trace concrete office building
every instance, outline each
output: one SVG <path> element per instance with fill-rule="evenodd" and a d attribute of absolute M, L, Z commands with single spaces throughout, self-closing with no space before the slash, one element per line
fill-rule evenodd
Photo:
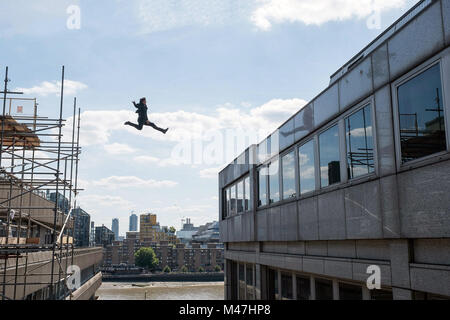
<path fill-rule="evenodd" d="M 56 202 L 57 200 L 57 207 L 66 214 L 68 213 L 70 208 L 69 204 L 69 200 L 62 194 L 58 192 L 58 194 L 55 192 L 51 192 L 47 190 L 46 196 L 48 201 Z"/>
<path fill-rule="evenodd" d="M 138 218 L 136 214 L 131 214 L 129 220 L 129 230 L 130 232 L 134 232 L 138 230 Z"/>
<path fill-rule="evenodd" d="M 112 230 L 115 236 L 115 240 L 119 240 L 119 219 L 116 218 L 112 220 Z"/>
<path fill-rule="evenodd" d="M 187 218 L 185 223 L 183 224 L 183 228 L 175 233 L 180 242 L 185 244 L 191 242 L 193 237 L 199 230 L 199 228 L 194 226 L 193 222 L 192 224 L 190 218 Z"/>
<path fill-rule="evenodd" d="M 134 254 L 142 247 L 152 247 L 159 261 L 157 269 L 162 270 L 168 265 L 172 271 L 180 271 L 184 266 L 191 272 L 197 272 L 201 268 L 208 272 L 214 272 L 218 266 L 223 270 L 223 249 L 218 243 L 210 243 L 203 245 L 198 243 L 187 246 L 181 243 L 174 245 L 165 240 L 158 243 L 152 242 L 140 242 L 138 238 L 131 235 L 130 239 L 125 239 L 123 242 L 115 241 L 110 245 L 107 246 L 105 253 L 104 267 L 116 267 L 120 266 L 135 267 L 135 258 Z"/>
<path fill-rule="evenodd" d="M 89 247 L 90 245 L 89 236 L 90 238 L 90 215 L 85 211 L 79 207 L 72 209 L 72 216 L 74 220 L 74 243 L 76 247 Z"/>
<path fill-rule="evenodd" d="M 144 214 L 140 216 L 140 226 L 139 237 L 141 241 L 152 242 L 157 243 L 161 241 L 168 241 L 172 243 L 176 243 L 177 239 L 175 234 L 169 231 L 168 227 L 161 227 L 157 220 L 157 214 Z"/>
<path fill-rule="evenodd" d="M 90 228 L 89 245 L 91 247 L 95 246 L 95 222 L 93 221 L 91 221 Z"/>
<path fill-rule="evenodd" d="M 219 223 L 218 221 L 214 221 L 199 227 L 197 233 L 195 233 L 192 237 L 192 242 L 201 243 L 218 243 L 220 240 L 220 230 Z"/>
<path fill-rule="evenodd" d="M 450 99 L 450 0 L 427 0 L 420 2 L 334 74 L 328 87 L 260 144 L 251 146 L 219 174 L 220 218 L 221 240 L 225 243 L 226 299 L 449 299 L 450 293 Z M 370 265 L 380 266 L 382 290 L 369 290 L 365 284 L 369 276 L 367 270 Z"/>
<path fill-rule="evenodd" d="M 95 227 L 95 245 L 97 246 L 101 246 L 105 247 L 112 244 L 115 238 L 115 234 L 111 230 L 104 226 Z"/>

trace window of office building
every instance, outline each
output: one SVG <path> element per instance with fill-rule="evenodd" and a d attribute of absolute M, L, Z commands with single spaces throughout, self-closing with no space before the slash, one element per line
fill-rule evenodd
<path fill-rule="evenodd" d="M 241 181 L 237 183 L 237 211 L 238 213 L 242 213 L 244 209 L 243 205 L 244 197 L 244 183 L 245 182 Z"/>
<path fill-rule="evenodd" d="M 231 214 L 231 189 L 229 188 L 227 188 L 226 191 L 227 207 L 226 205 L 227 209 L 227 216 L 230 216 Z"/>
<path fill-rule="evenodd" d="M 283 194 L 283 199 L 296 198 L 295 170 L 295 155 L 294 151 L 293 151 L 282 157 L 282 172 Z"/>
<path fill-rule="evenodd" d="M 314 147 L 315 143 L 313 139 L 299 148 L 299 161 L 300 183 L 300 193 L 303 194 L 316 190 L 315 169 L 315 154 Z"/>
<path fill-rule="evenodd" d="M 267 300 L 278 300 L 279 296 L 278 291 L 278 273 L 277 271 L 272 269 L 268 269 L 267 272 Z"/>
<path fill-rule="evenodd" d="M 342 283 L 339 283 L 339 299 L 342 300 L 362 300 L 362 287 L 360 286 Z"/>
<path fill-rule="evenodd" d="M 397 88 L 399 121 L 401 149 L 401 155 L 403 163 L 446 150 L 445 124 L 444 115 L 444 104 L 442 96 L 442 90 L 440 68 L 440 62 Z"/>
<path fill-rule="evenodd" d="M 297 300 L 310 300 L 311 292 L 311 283 L 310 279 L 306 277 L 296 276 L 297 294 Z"/>
<path fill-rule="evenodd" d="M 287 273 L 282 273 L 281 276 L 282 287 L 281 285 L 282 293 L 282 298 L 288 300 L 292 300 L 293 298 L 293 286 L 292 275 Z"/>
<path fill-rule="evenodd" d="M 250 177 L 246 177 L 244 181 L 245 194 L 244 209 L 246 211 L 248 211 L 252 209 L 252 206 L 250 200 Z"/>
<path fill-rule="evenodd" d="M 262 167 L 258 172 L 259 196 L 258 194 L 258 206 L 263 206 L 267 205 L 267 167 Z"/>
<path fill-rule="evenodd" d="M 393 300 L 393 295 L 392 291 L 384 290 L 370 290 L 371 300 Z"/>
<path fill-rule="evenodd" d="M 371 107 L 369 104 L 345 119 L 346 138 L 348 175 L 349 179 L 368 174 L 374 171 L 374 158 L 373 135 L 373 129 L 371 117 Z"/>
<path fill-rule="evenodd" d="M 247 300 L 254 300 L 255 298 L 254 293 L 255 295 L 254 288 L 254 280 L 253 273 L 254 267 L 250 265 L 247 265 L 246 270 L 246 274 L 247 292 Z"/>
<path fill-rule="evenodd" d="M 280 161 L 276 160 L 269 165 L 269 193 L 270 197 L 269 198 L 269 202 L 270 204 L 278 202 L 280 199 L 280 194 L 279 173 L 279 162 Z"/>
<path fill-rule="evenodd" d="M 339 129 L 337 125 L 335 125 L 323 133 L 319 136 L 320 164 L 321 187 L 326 187 L 333 184 L 341 182 L 340 175 L 340 163 L 339 140 Z"/>
<path fill-rule="evenodd" d="M 317 278 L 316 277 L 315 282 L 316 300 L 333 300 L 333 285 L 331 280 Z"/>
<path fill-rule="evenodd" d="M 237 204 L 236 197 L 236 185 L 234 185 L 229 189 L 231 190 L 230 199 L 230 215 L 232 215 L 236 214 L 236 202 Z"/>
<path fill-rule="evenodd" d="M 245 281 L 245 267 L 243 264 L 239 264 L 239 298 L 240 300 L 244 300 L 246 299 L 245 294 L 245 290 L 246 286 Z"/>
<path fill-rule="evenodd" d="M 224 198 L 223 211 L 223 217 L 224 219 L 229 216 L 230 216 L 230 188 L 226 188 L 225 190 L 224 188 L 223 200 Z"/>

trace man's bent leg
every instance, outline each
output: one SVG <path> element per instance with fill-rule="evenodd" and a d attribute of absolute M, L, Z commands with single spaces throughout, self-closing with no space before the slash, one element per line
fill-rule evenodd
<path fill-rule="evenodd" d="M 143 129 L 143 125 L 145 125 L 141 122 L 138 123 L 140 124 L 136 124 L 129 122 L 127 122 L 126 124 L 135 128 L 140 131 Z"/>
<path fill-rule="evenodd" d="M 157 126 L 153 123 L 149 121 L 147 121 L 146 125 L 150 126 L 156 130 L 160 131 L 160 132 L 164 133 L 168 132 L 166 130 L 161 128 Z"/>

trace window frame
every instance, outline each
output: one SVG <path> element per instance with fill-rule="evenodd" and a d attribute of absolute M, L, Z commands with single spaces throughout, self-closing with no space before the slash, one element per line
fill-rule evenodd
<path fill-rule="evenodd" d="M 316 134 L 306 141 L 296 145 L 296 169 L 298 173 L 296 177 L 298 181 L 297 183 L 298 193 L 298 198 L 302 198 L 307 197 L 315 192 L 321 189 L 317 186 L 320 185 L 320 181 L 318 185 L 318 176 L 320 178 L 317 173 L 317 169 L 320 164 L 317 160 L 318 160 L 318 135 Z M 306 192 L 302 194 L 301 191 L 301 179 L 300 161 L 299 156 L 300 154 L 299 149 L 311 142 L 313 142 L 314 162 L 313 160 L 314 166 L 314 172 L 315 186 L 314 190 Z"/>
<path fill-rule="evenodd" d="M 252 207 L 252 198 L 250 190 L 251 190 L 251 183 L 250 174 L 246 174 L 242 179 L 242 180 L 244 184 L 244 196 L 243 213 L 251 212 L 253 210 Z M 247 200 L 247 194 L 248 196 L 248 207 L 246 210 L 245 203 L 246 205 L 245 201 Z M 249 189 L 248 191 L 246 185 L 246 180 L 248 179 Z"/>
<path fill-rule="evenodd" d="M 252 206 L 253 208 L 252 201 L 252 196 L 250 190 L 248 190 L 249 194 L 249 209 L 245 211 L 245 197 L 247 193 L 247 190 L 245 186 L 245 180 L 248 179 L 251 186 L 251 177 L 249 172 L 243 176 L 229 184 L 222 189 L 224 193 L 225 202 L 227 205 L 225 205 L 222 211 L 227 214 L 226 217 L 223 213 L 223 220 L 239 215 L 241 215 L 253 211 Z M 237 209 L 238 197 L 237 199 L 238 192 L 238 188 L 239 183 L 243 183 L 243 211 L 239 213 Z M 236 205 L 235 212 L 231 212 L 231 190 L 234 186 L 236 189 Z M 228 189 L 230 193 L 230 206 L 228 207 L 228 203 L 227 199 Z"/>
<path fill-rule="evenodd" d="M 259 205 L 260 199 L 260 187 L 259 189 L 260 183 L 260 171 L 263 170 L 267 170 L 268 172 L 268 164 L 263 164 L 256 169 L 257 175 L 257 184 L 258 188 L 257 197 L 257 210 L 263 208 L 267 207 L 270 205 L 269 202 L 269 175 L 267 174 L 265 175 L 266 193 L 266 203 L 262 205 Z"/>
<path fill-rule="evenodd" d="M 446 154 L 450 151 L 450 118 L 448 104 L 448 97 L 450 97 L 450 81 L 447 81 L 444 75 L 445 71 L 450 74 L 450 49 L 447 49 L 408 72 L 391 83 L 392 99 L 392 105 L 394 124 L 394 129 L 395 151 L 397 170 L 401 172 L 420 165 L 425 162 L 438 158 Z M 443 101 L 442 105 L 444 110 L 444 122 L 446 126 L 445 130 L 446 144 L 446 150 L 432 154 L 403 163 L 402 162 L 402 155 L 400 135 L 400 121 L 398 99 L 398 88 L 402 85 L 415 78 L 436 65 L 436 64 L 440 64 L 440 74 L 442 90 L 442 97 Z"/>
<path fill-rule="evenodd" d="M 299 174 L 297 163 L 298 163 L 298 148 L 296 148 L 296 143 L 294 146 L 288 149 L 281 153 L 280 154 L 278 158 L 279 162 L 279 172 L 280 188 L 279 186 L 280 192 L 280 198 L 279 202 L 288 202 L 299 199 L 299 184 L 298 182 L 299 178 L 298 174 Z M 295 193 L 296 191 L 295 197 L 284 198 L 284 183 L 283 174 L 284 170 L 283 161 L 284 157 L 292 153 L 293 153 L 294 159 L 294 170 L 295 178 L 294 176 L 295 184 Z"/>
<path fill-rule="evenodd" d="M 346 169 L 343 175 L 343 157 L 346 161 L 346 151 L 343 156 L 343 143 L 342 138 L 344 138 L 344 144 L 345 142 L 345 137 L 346 136 L 342 137 L 342 132 L 344 125 L 344 119 L 341 114 L 340 117 L 329 123 L 318 131 L 316 132 L 317 140 L 318 159 L 317 160 L 318 166 L 315 170 L 318 171 L 319 179 L 319 183 L 318 190 L 324 190 L 331 189 L 348 181 L 347 179 L 343 179 L 345 173 L 345 177 L 347 177 Z M 320 145 L 320 136 L 324 133 L 333 128 L 333 127 L 337 127 L 339 136 L 338 137 L 339 144 L 338 148 L 339 152 L 340 170 L 340 182 L 332 184 L 328 184 L 328 186 L 322 186 L 321 169 L 320 162 L 321 164 Z M 346 162 L 344 167 L 346 168 Z"/>
<path fill-rule="evenodd" d="M 344 144 L 345 171 L 345 182 L 363 180 L 374 175 L 378 176 L 379 173 L 378 158 L 377 128 L 376 122 L 375 101 L 374 96 L 370 96 L 344 113 L 342 115 L 341 119 L 343 120 L 344 130 L 344 136 L 343 140 Z M 347 153 L 348 149 L 347 140 L 347 134 L 345 126 L 345 120 L 359 111 L 368 106 L 372 107 L 370 112 L 372 123 L 373 152 L 374 160 L 374 171 L 369 173 L 352 178 L 348 174 L 348 164 Z"/>
<path fill-rule="evenodd" d="M 245 213 L 245 207 L 244 203 L 245 199 L 245 187 L 244 178 L 241 178 L 235 182 L 236 188 L 236 192 L 237 196 L 236 201 L 236 215 L 241 215 Z M 242 211 L 239 211 L 239 188 L 240 184 L 242 188 L 242 200 L 241 204 L 242 208 Z"/>
<path fill-rule="evenodd" d="M 281 177 L 281 160 L 280 155 L 274 155 L 266 165 L 267 171 L 267 204 L 268 206 L 272 206 L 280 203 L 283 201 L 281 191 L 282 193 L 282 187 L 281 182 L 282 184 Z M 270 166 L 275 163 L 273 162 L 278 162 L 278 185 L 279 197 L 278 201 L 270 202 L 271 198 L 270 177 Z"/>

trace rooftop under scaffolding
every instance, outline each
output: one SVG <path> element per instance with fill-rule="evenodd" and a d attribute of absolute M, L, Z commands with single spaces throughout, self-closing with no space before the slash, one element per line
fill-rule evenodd
<path fill-rule="evenodd" d="M 70 213 L 71 208 L 76 207 L 76 199 L 78 192 L 78 166 L 81 149 L 79 144 L 80 130 L 80 110 L 75 97 L 73 105 L 73 118 L 70 124 L 63 117 L 64 93 L 64 66 L 62 72 L 60 103 L 57 110 L 58 117 L 52 118 L 41 116 L 36 99 L 9 97 L 11 95 L 18 95 L 22 93 L 8 91 L 8 66 L 0 99 L 3 109 L 0 117 L 0 299 L 25 299 L 31 288 L 43 288 L 49 291 L 47 296 L 51 299 L 64 299 L 71 296 L 71 292 L 64 281 L 71 275 L 67 270 L 74 260 L 73 229 L 74 223 Z M 42 252 L 47 257 L 44 264 L 36 264 L 37 260 L 33 253 Z M 63 135 L 63 127 L 68 127 L 66 133 L 70 129 L 70 134 Z M 23 104 L 29 104 L 28 109 L 24 110 Z M 54 202 L 48 195 L 55 195 Z"/>

